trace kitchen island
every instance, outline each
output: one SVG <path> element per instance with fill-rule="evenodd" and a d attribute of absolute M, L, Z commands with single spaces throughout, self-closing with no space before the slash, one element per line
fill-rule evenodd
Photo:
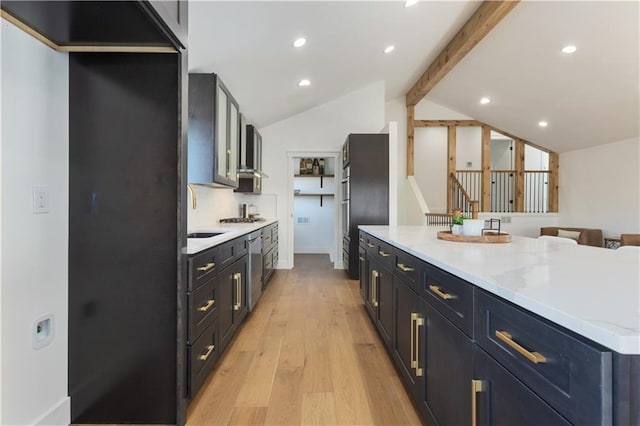
<path fill-rule="evenodd" d="M 472 420 L 480 424 L 512 423 L 527 424 L 638 424 L 640 420 L 638 401 L 640 389 L 640 258 L 638 254 L 577 245 L 568 245 L 516 236 L 507 244 L 484 244 L 449 242 L 437 239 L 437 230 L 421 227 L 360 226 L 361 291 L 367 308 L 405 379 L 406 385 L 424 416 L 441 424 L 467 424 Z M 454 403 L 450 399 L 472 394 Z M 440 386 L 437 397 L 434 383 Z"/>

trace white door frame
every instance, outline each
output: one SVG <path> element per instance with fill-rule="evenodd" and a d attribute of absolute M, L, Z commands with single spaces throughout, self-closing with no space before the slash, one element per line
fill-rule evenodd
<path fill-rule="evenodd" d="M 288 244 L 287 262 L 292 269 L 294 266 L 294 217 L 294 174 L 295 168 L 293 162 L 293 158 L 299 157 L 308 158 L 334 158 L 334 188 L 335 188 L 334 201 L 334 269 L 343 269 L 342 260 L 342 229 L 340 209 L 342 196 L 341 191 L 342 153 L 334 151 L 288 151 L 287 154 L 287 227 Z"/>

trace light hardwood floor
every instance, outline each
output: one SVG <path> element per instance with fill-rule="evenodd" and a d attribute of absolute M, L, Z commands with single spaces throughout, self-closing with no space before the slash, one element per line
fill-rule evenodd
<path fill-rule="evenodd" d="M 294 270 L 277 270 L 255 309 L 248 317 L 217 366 L 189 406 L 187 425 L 419 425 L 420 421 L 386 352 L 382 343 L 366 313 L 359 294 L 358 281 L 348 280 L 344 271 L 334 270 L 327 255 L 296 255 Z"/>

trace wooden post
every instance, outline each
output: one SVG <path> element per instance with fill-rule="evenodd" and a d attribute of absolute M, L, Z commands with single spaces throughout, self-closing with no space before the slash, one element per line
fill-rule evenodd
<path fill-rule="evenodd" d="M 549 152 L 549 177 L 548 182 L 549 212 L 558 212 L 558 205 L 559 197 L 558 199 L 559 179 L 558 173 L 559 167 L 559 154 L 554 152 Z"/>
<path fill-rule="evenodd" d="M 407 176 L 414 176 L 414 107 L 415 106 L 411 105 L 407 107 Z"/>
<path fill-rule="evenodd" d="M 515 212 L 524 212 L 525 206 L 525 177 L 524 173 L 525 167 L 525 143 L 520 139 L 515 139 L 515 144 Z"/>
<path fill-rule="evenodd" d="M 482 212 L 491 212 L 491 128 L 487 126 L 482 126 L 481 172 L 482 170 L 481 183 L 481 205 L 480 207 Z"/>
<path fill-rule="evenodd" d="M 452 211 L 453 205 L 453 185 L 451 177 L 453 173 L 455 176 L 456 168 L 456 126 L 448 126 L 448 146 L 447 151 L 448 155 L 447 178 L 447 212 Z"/>

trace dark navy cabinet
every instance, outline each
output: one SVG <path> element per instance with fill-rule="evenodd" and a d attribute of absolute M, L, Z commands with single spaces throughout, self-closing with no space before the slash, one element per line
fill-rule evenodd
<path fill-rule="evenodd" d="M 474 425 L 640 425 L 640 405 L 637 401 L 640 394 L 640 357 L 617 354 L 612 351 L 473 285 L 360 230 L 359 236 L 360 274 L 360 289 L 366 308 L 390 352 L 396 367 L 412 400 L 426 423 L 443 426 Z"/>
<path fill-rule="evenodd" d="M 189 73 L 189 102 L 188 141 L 188 181 L 192 183 L 207 184 L 217 184 L 237 188 L 237 155 L 239 147 L 240 131 L 240 120 L 238 104 L 217 74 L 211 74 Z"/>
<path fill-rule="evenodd" d="M 480 426 L 492 425 L 497 426 L 510 426 L 514 425 L 523 426 L 568 426 L 572 424 L 507 370 L 480 348 L 476 347 L 474 353 L 474 381 L 470 383 L 471 395 L 471 415 L 475 422 L 466 424 L 472 424 Z"/>
<path fill-rule="evenodd" d="M 425 363 L 424 352 L 421 347 L 425 339 L 425 310 L 424 303 L 410 287 L 398 277 L 393 276 L 393 295 L 394 327 L 392 349 L 392 355 L 395 363 L 404 380 L 407 389 L 414 400 L 418 401 L 422 400 L 424 381 Z"/>
<path fill-rule="evenodd" d="M 425 335 L 420 349 L 424 355 L 424 370 L 425 374 L 423 398 L 421 402 L 423 411 L 430 410 L 440 425 L 468 425 L 471 421 L 471 415 L 470 398 L 464 397 L 469 394 L 473 363 L 473 343 L 470 337 L 452 323 L 430 304 L 426 303 L 426 309 L 423 314 L 425 318 Z"/>

